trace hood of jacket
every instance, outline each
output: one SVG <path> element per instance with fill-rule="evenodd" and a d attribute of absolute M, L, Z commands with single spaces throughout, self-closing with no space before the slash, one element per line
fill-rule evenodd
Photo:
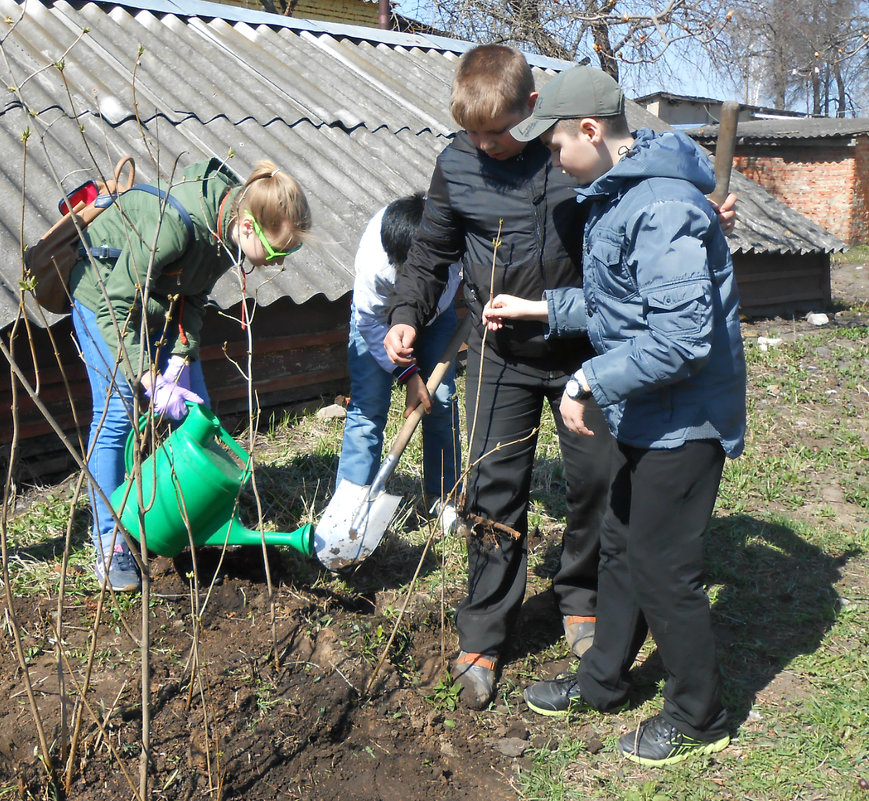
<path fill-rule="evenodd" d="M 625 189 L 625 184 L 632 184 L 640 180 L 658 177 L 678 179 L 689 181 L 703 194 L 708 194 L 715 188 L 714 168 L 705 153 L 686 135 L 672 131 L 658 134 L 646 127 L 634 132 L 634 144 L 618 163 L 591 184 L 576 191 L 580 199 L 617 194 Z"/>

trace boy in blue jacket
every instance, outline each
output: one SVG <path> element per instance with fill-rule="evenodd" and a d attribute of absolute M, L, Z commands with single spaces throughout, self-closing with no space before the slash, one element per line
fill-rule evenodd
<path fill-rule="evenodd" d="M 578 199 L 589 210 L 583 241 L 583 287 L 547 290 L 541 302 L 503 295 L 493 298 L 483 316 L 494 331 L 507 319 L 548 320 L 548 336 L 588 335 L 596 352 L 569 379 L 559 408 L 566 425 L 578 434 L 593 435 L 586 423 L 586 403 L 593 398 L 603 409 L 617 445 L 609 503 L 602 526 L 596 634 L 575 675 L 536 683 L 524 691 L 529 707 L 542 715 L 561 715 L 572 709 L 615 710 L 628 702 L 630 667 L 650 630 L 667 672 L 663 710 L 618 740 L 620 754 L 644 765 L 669 765 L 693 754 L 718 752 L 729 743 L 726 713 L 722 704 L 708 599 L 703 588 L 703 536 L 711 516 L 726 456 L 737 457 L 743 448 L 745 427 L 745 367 L 738 315 L 738 297 L 728 248 L 718 220 L 704 196 L 715 187 L 709 159 L 685 136 L 672 132 L 657 134 L 645 128 L 631 134 L 624 118 L 624 96 L 614 79 L 594 68 L 575 67 L 554 78 L 541 92 L 531 116 L 511 131 L 518 141 L 541 136 L 555 163 L 579 182 Z"/>

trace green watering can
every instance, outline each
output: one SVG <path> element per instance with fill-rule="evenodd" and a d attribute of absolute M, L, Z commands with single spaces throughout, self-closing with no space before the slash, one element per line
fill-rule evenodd
<path fill-rule="evenodd" d="M 261 534 L 244 526 L 234 514 L 238 493 L 250 477 L 249 456 L 222 426 L 214 414 L 203 406 L 189 403 L 187 417 L 141 465 L 142 495 L 145 508 L 144 519 L 148 550 L 162 556 L 174 557 L 190 544 L 185 517 L 189 522 L 195 546 L 258 545 L 262 542 Z M 126 529 L 138 540 L 140 523 L 135 479 L 131 474 L 134 464 L 134 432 L 130 432 L 125 453 L 127 480 L 113 492 L 111 501 Z M 293 532 L 264 532 L 266 544 L 289 546 L 310 557 L 314 552 L 312 524 L 307 524 Z"/>

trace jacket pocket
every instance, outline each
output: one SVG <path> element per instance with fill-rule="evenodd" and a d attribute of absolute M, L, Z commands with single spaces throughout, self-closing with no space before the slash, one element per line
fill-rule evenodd
<path fill-rule="evenodd" d="M 695 334 L 701 331 L 707 319 L 707 311 L 710 307 L 711 295 L 710 288 L 707 282 L 690 282 L 656 288 L 648 293 L 646 299 L 647 321 L 651 327 L 664 333 L 683 334 Z"/>
<path fill-rule="evenodd" d="M 598 239 L 591 246 L 586 256 L 585 273 L 588 277 L 589 283 L 594 287 L 595 291 L 607 296 L 622 299 L 630 297 L 636 294 L 637 290 L 635 283 L 623 260 L 621 243 L 608 239 Z"/>

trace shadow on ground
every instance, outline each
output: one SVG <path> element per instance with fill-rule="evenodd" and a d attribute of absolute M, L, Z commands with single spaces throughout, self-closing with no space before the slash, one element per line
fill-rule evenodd
<path fill-rule="evenodd" d="M 788 526 L 741 514 L 714 520 L 709 534 L 708 555 L 709 583 L 722 586 L 713 605 L 713 619 L 719 644 L 719 655 L 724 683 L 725 702 L 734 721 L 744 721 L 760 692 L 797 656 L 815 651 L 834 622 L 839 609 L 838 596 L 834 586 L 841 576 L 841 569 L 861 551 L 853 550 L 834 555 L 806 541 Z"/>
<path fill-rule="evenodd" d="M 712 590 L 712 616 L 717 638 L 725 704 L 734 723 L 744 721 L 760 693 L 795 657 L 816 651 L 838 614 L 838 597 L 834 586 L 848 561 L 860 553 L 857 549 L 834 555 L 806 541 L 788 526 L 741 514 L 712 520 L 707 537 L 707 581 Z M 562 635 L 560 616 L 552 589 L 529 598 L 522 607 L 521 637 L 512 654 L 517 659 L 548 648 Z M 642 703 L 657 695 L 659 683 L 667 676 L 656 651 L 632 671 L 634 703 Z M 551 576 L 557 566 L 560 543 L 549 544 L 538 572 Z"/>

